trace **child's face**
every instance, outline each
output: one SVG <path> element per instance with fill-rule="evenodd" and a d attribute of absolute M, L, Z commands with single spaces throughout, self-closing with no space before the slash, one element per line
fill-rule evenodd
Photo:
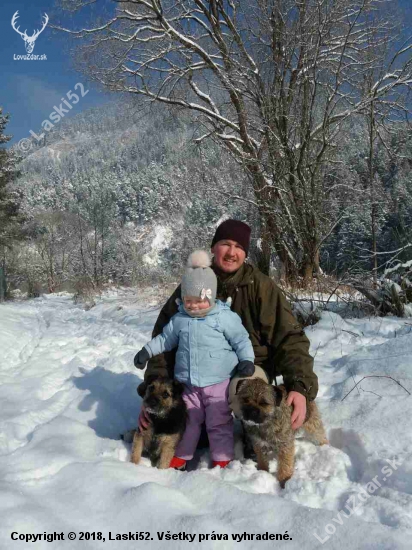
<path fill-rule="evenodd" d="M 196 311 L 206 309 L 210 307 L 209 299 L 205 298 L 202 301 L 202 299 L 198 297 L 186 296 L 184 299 L 184 306 L 186 310 L 191 311 Z"/>

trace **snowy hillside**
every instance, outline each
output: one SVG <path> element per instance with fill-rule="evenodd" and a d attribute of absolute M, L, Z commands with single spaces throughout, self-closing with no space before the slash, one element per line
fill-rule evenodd
<path fill-rule="evenodd" d="M 412 430 L 409 424 L 412 410 L 412 397 L 400 386 L 388 378 L 367 378 L 342 401 L 342 399 L 364 375 L 390 375 L 412 393 L 412 328 L 410 320 L 392 318 L 345 320 L 333 313 L 326 313 L 318 325 L 306 329 L 320 382 L 319 403 L 331 444 L 320 448 L 302 440 L 298 442 L 295 474 L 282 492 L 272 474 L 257 471 L 255 462 L 243 460 L 238 444 L 238 458 L 226 470 L 208 469 L 208 452 L 199 455 L 190 472 L 160 471 L 150 467 L 147 460 L 140 467 L 129 463 L 130 446 L 119 439 L 120 434 L 135 425 L 141 402 L 135 391 L 143 375 L 133 367 L 133 354 L 148 340 L 159 309 L 155 291 L 140 294 L 126 291 L 108 293 L 87 313 L 67 295 L 48 295 L 31 301 L 1 304 L 0 312 L 0 548 L 68 549 L 189 548 L 215 549 L 284 547 L 298 550 L 315 548 L 410 549 L 412 532 Z"/>

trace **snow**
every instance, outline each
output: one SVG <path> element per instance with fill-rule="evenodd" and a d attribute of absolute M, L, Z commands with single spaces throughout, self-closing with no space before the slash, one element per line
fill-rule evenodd
<path fill-rule="evenodd" d="M 145 264 L 153 266 L 157 266 L 161 264 L 160 253 L 168 248 L 173 237 L 173 232 L 171 228 L 159 225 L 154 227 L 151 237 L 150 251 L 144 255 L 142 259 Z"/>
<path fill-rule="evenodd" d="M 254 461 L 243 459 L 240 441 L 236 444 L 237 459 L 226 470 L 210 469 L 207 450 L 199 452 L 188 472 L 153 469 L 146 458 L 139 467 L 129 463 L 130 445 L 120 440 L 120 434 L 135 426 L 141 402 L 135 390 L 143 375 L 133 367 L 133 355 L 149 338 L 160 307 L 156 289 L 135 292 L 127 289 L 105 293 L 88 312 L 73 302 L 71 295 L 63 293 L 0 305 L 0 548 L 108 549 L 161 548 L 242 549 L 284 547 L 292 549 L 332 548 L 409 549 L 412 532 L 412 432 L 408 423 L 412 410 L 411 385 L 412 325 L 396 317 L 344 319 L 334 312 L 324 312 L 319 323 L 306 329 L 320 382 L 318 402 L 331 444 L 318 448 L 305 439 L 297 440 L 295 474 L 282 491 L 271 473 L 257 471 Z M 286 534 L 292 540 L 247 540 L 258 534 Z M 149 540 L 108 540 L 122 534 L 128 537 L 129 532 Z M 403 387 L 389 378 L 366 378 L 347 396 L 358 380 L 368 376 L 393 376 Z M 65 540 L 46 541 L 44 535 L 63 534 Z M 16 536 L 38 536 L 29 542 L 11 539 Z M 81 531 L 90 533 L 90 540 L 79 540 Z M 76 541 L 69 541 L 68 532 L 76 533 Z M 92 539 L 99 531 L 106 541 Z M 227 540 L 217 540 L 217 534 L 226 535 Z M 167 540 L 168 531 L 177 540 Z M 373 479 L 379 482 L 372 491 Z"/>

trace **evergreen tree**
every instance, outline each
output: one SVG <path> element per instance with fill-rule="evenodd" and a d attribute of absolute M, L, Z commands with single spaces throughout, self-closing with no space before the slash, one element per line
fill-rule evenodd
<path fill-rule="evenodd" d="M 13 153 L 7 150 L 2 146 L 10 140 L 11 136 L 6 135 L 4 131 L 9 119 L 9 115 L 3 115 L 3 110 L 0 106 L 0 246 L 4 246 L 9 244 L 13 238 L 17 236 L 19 216 L 19 194 L 9 188 L 8 184 L 18 175 L 15 169 L 17 158 Z"/>

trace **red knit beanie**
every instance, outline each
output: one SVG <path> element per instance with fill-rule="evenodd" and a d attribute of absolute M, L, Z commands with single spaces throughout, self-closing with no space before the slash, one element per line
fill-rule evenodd
<path fill-rule="evenodd" d="M 250 243 L 251 228 L 245 223 L 238 220 L 230 219 L 221 223 L 216 230 L 215 234 L 212 241 L 211 248 L 218 242 L 222 240 L 231 240 L 235 241 L 240 244 L 245 251 L 247 256 L 248 252 Z"/>

